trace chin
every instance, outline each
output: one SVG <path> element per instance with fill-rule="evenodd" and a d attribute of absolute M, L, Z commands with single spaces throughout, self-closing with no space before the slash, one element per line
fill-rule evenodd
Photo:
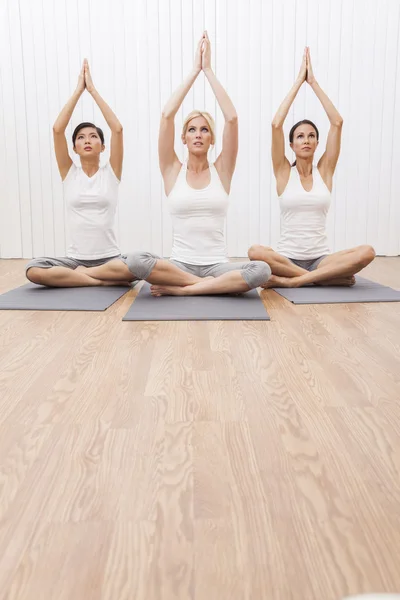
<path fill-rule="evenodd" d="M 196 155 L 200 155 L 207 154 L 208 152 L 208 148 L 204 147 L 205 146 L 199 147 L 194 146 L 193 148 L 192 146 L 191 152 Z"/>

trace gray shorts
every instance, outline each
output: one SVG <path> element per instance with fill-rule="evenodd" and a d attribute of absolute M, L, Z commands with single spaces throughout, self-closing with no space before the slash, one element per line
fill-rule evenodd
<path fill-rule="evenodd" d="M 312 271 L 316 269 L 320 263 L 327 255 L 323 255 L 315 259 L 309 259 L 305 260 L 301 259 L 297 259 L 289 258 L 290 261 L 296 265 L 308 271 Z"/>
<path fill-rule="evenodd" d="M 235 262 L 218 263 L 209 265 L 194 265 L 174 260 L 169 261 L 182 270 L 193 275 L 203 278 L 209 276 L 218 277 L 230 271 L 239 270 L 250 289 L 253 289 L 268 281 L 271 274 L 270 266 L 263 261 Z M 122 255 L 120 258 L 128 267 L 136 279 L 147 279 L 160 256 L 146 252 L 138 252 L 127 255 Z"/>
<path fill-rule="evenodd" d="M 79 266 L 90 267 L 96 267 L 106 263 L 117 258 L 121 258 L 121 254 L 116 256 L 90 260 L 75 259 L 70 257 L 57 257 L 59 258 L 46 257 L 36 258 L 28 262 L 25 268 L 25 274 L 32 267 L 42 268 L 61 267 L 69 268 L 73 270 Z"/>
<path fill-rule="evenodd" d="M 174 260 L 169 261 L 184 271 L 203 278 L 208 276 L 217 277 L 231 271 L 239 270 L 244 280 L 251 290 L 267 282 L 271 274 L 271 270 L 268 264 L 263 261 L 237 262 L 218 263 L 209 265 L 194 265 Z"/>

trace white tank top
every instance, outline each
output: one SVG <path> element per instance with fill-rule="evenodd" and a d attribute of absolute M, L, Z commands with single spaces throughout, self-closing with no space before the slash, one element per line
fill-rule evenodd
<path fill-rule="evenodd" d="M 281 231 L 280 240 L 277 246 L 277 252 L 286 257 L 301 260 L 313 259 L 330 253 L 326 232 L 326 219 L 331 200 L 331 194 L 323 180 L 316 165 L 312 167 L 313 185 L 311 191 L 307 192 L 302 186 L 299 173 L 296 166 L 292 166 L 289 179 L 285 189 L 279 198 L 281 217 Z"/>
<path fill-rule="evenodd" d="M 116 239 L 114 228 L 115 215 L 117 207 L 119 181 L 108 162 L 104 167 L 100 168 L 92 177 L 88 177 L 80 166 L 72 165 L 63 183 L 66 208 L 66 217 L 68 229 L 69 242 L 67 252 L 67 256 L 78 259 L 86 260 L 110 257 L 120 254 Z"/>
<path fill-rule="evenodd" d="M 186 161 L 181 168 L 174 186 L 168 197 L 168 202 L 173 228 L 173 244 L 171 259 L 194 265 L 205 265 L 228 262 L 228 257 L 225 239 L 225 224 L 229 201 L 229 196 L 222 184 L 214 164 L 209 164 L 210 174 L 210 184 L 203 189 L 193 189 L 187 182 L 187 166 Z"/>

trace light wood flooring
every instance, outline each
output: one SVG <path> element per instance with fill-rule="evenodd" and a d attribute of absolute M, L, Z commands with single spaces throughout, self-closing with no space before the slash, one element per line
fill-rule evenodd
<path fill-rule="evenodd" d="M 13 600 L 337 600 L 350 593 L 373 591 L 400 591 L 400 303 L 294 306 L 273 292 L 261 292 L 272 322 L 190 322 L 138 323 L 121 321 L 137 292 L 132 290 L 104 313 L 0 311 L 0 599 Z M 400 289 L 400 258 L 377 258 L 363 275 Z M 23 261 L 0 261 L 0 293 L 24 282 Z"/>

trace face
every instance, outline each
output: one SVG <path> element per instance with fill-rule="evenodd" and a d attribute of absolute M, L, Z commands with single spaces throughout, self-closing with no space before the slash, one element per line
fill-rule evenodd
<path fill-rule="evenodd" d="M 315 129 L 311 125 L 307 124 L 302 124 L 295 129 L 293 137 L 293 141 L 290 145 L 296 156 L 296 158 L 304 158 L 313 157 L 314 154 L 318 145 L 317 137 Z"/>
<path fill-rule="evenodd" d="M 104 151 L 105 147 L 101 142 L 101 140 L 95 128 L 89 127 L 85 127 L 79 131 L 76 138 L 75 143 L 74 151 L 81 157 L 87 156 L 98 157 L 100 153 Z"/>
<path fill-rule="evenodd" d="M 201 116 L 197 116 L 190 120 L 187 127 L 186 134 L 182 136 L 183 143 L 187 145 L 189 152 L 197 155 L 207 153 L 212 142 L 212 134 L 207 120 Z"/>

